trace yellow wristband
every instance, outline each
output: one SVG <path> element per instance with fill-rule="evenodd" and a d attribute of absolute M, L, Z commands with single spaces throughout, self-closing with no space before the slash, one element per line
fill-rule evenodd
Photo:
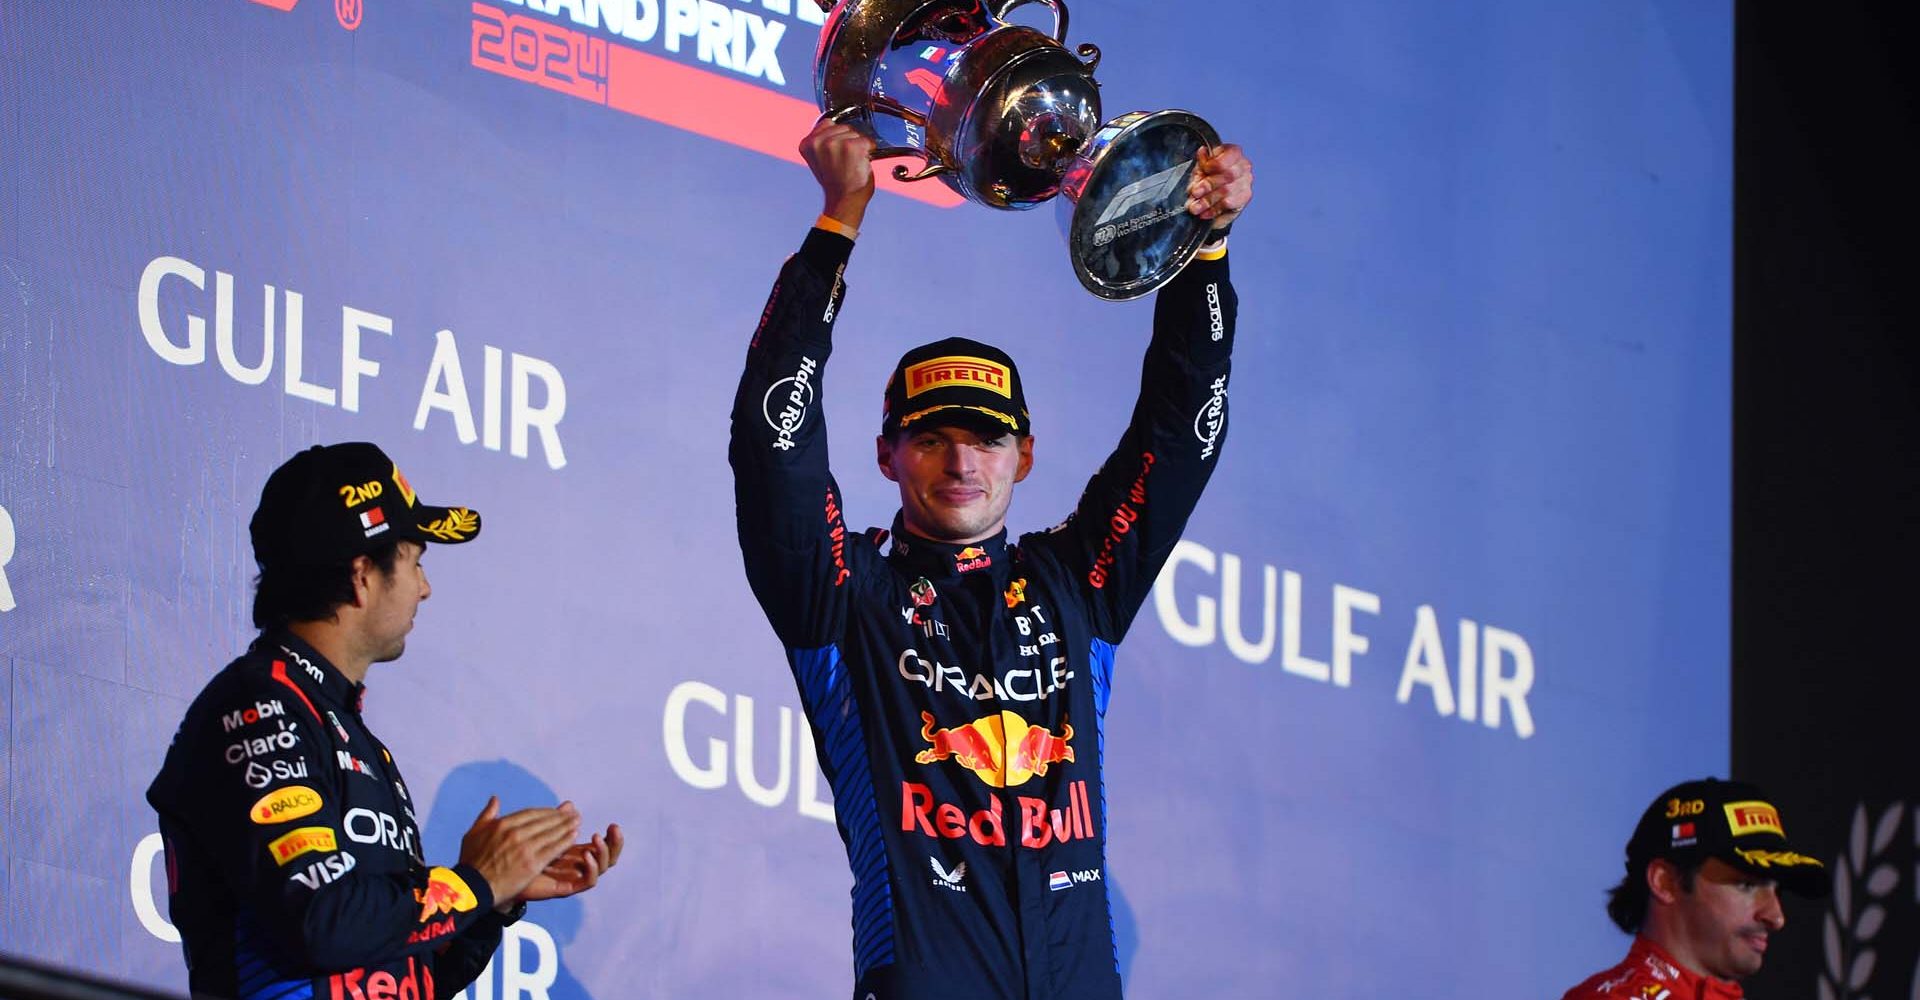
<path fill-rule="evenodd" d="M 827 215 L 821 214 L 813 226 L 828 232 L 843 236 L 848 239 L 857 241 L 859 230 Z"/>
<path fill-rule="evenodd" d="M 1228 241 L 1223 240 L 1216 244 L 1202 247 L 1194 256 L 1201 260 L 1215 261 L 1225 258 L 1227 251 Z"/>

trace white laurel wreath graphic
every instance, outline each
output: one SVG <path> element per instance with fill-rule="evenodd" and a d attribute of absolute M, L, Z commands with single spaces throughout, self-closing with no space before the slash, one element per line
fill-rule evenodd
<path fill-rule="evenodd" d="M 1900 874 L 1893 864 L 1882 860 L 1889 850 L 1906 809 L 1905 803 L 1895 802 L 1884 811 L 1869 836 L 1869 811 L 1864 801 L 1856 806 L 1847 851 L 1838 859 L 1833 875 L 1832 902 L 1824 922 L 1824 969 L 1818 983 L 1818 1000 L 1870 1000 L 1862 990 L 1872 978 L 1877 952 L 1872 943 L 1886 921 L 1887 909 L 1882 903 L 1899 884 Z M 1915 1000 L 1920 1000 L 1920 984 L 1916 984 Z M 1857 897 L 1861 905 L 1857 914 L 1853 908 Z"/>

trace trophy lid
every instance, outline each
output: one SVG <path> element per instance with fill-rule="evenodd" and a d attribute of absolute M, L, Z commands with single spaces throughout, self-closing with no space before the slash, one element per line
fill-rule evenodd
<path fill-rule="evenodd" d="M 1136 112 L 1121 116 L 1101 129 L 1087 145 L 1063 181 L 1060 218 L 1067 237 L 1072 265 L 1082 284 L 1097 296 L 1113 300 L 1133 299 L 1157 290 L 1184 269 L 1207 236 L 1211 223 L 1186 212 L 1187 194 L 1198 148 L 1218 145 L 1218 134 L 1206 121 L 1186 111 L 1170 110 L 1150 113 Z"/>

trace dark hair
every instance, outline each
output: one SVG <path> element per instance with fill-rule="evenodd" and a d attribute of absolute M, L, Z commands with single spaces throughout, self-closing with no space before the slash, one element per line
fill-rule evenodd
<path fill-rule="evenodd" d="M 252 614 L 254 625 L 262 630 L 299 622 L 331 619 L 339 606 L 353 602 L 352 565 L 350 561 L 326 566 L 263 566 L 256 579 Z M 397 557 L 400 539 L 395 539 L 378 544 L 364 553 L 383 574 L 392 574 Z"/>
<path fill-rule="evenodd" d="M 1608 917 L 1626 934 L 1637 934 L 1643 927 L 1651 897 L 1645 874 L 1646 864 L 1641 864 L 1627 874 L 1620 883 L 1610 890 L 1607 905 Z M 1682 865 L 1675 863 L 1680 875 L 1682 891 L 1691 893 L 1700 864 Z"/>

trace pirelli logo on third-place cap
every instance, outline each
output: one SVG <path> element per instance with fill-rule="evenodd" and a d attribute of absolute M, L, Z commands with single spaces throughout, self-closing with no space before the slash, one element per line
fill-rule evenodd
<path fill-rule="evenodd" d="M 906 370 L 906 395 L 910 399 L 930 390 L 958 385 L 973 386 L 990 390 L 1008 399 L 1012 398 L 1009 369 L 1005 366 L 980 358 L 961 356 L 949 356 L 931 359 L 909 366 Z"/>
<path fill-rule="evenodd" d="M 1760 801 L 1727 802 L 1724 807 L 1731 834 L 1736 837 L 1760 833 L 1771 833 L 1784 837 L 1784 832 L 1776 809 L 1768 803 Z"/>
<path fill-rule="evenodd" d="M 302 827 L 294 830 L 270 842 L 268 847 L 277 864 L 283 866 L 297 857 L 310 852 L 332 852 L 338 849 L 337 841 L 333 830 L 325 827 Z"/>

